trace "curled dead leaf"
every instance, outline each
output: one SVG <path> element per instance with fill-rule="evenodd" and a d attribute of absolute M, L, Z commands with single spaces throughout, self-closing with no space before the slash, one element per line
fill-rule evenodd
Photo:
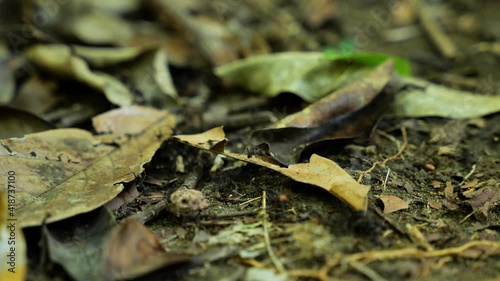
<path fill-rule="evenodd" d="M 107 239 L 107 243 L 103 249 L 103 258 L 105 274 L 109 280 L 115 280 L 132 279 L 152 272 L 167 266 L 189 261 L 192 256 L 185 254 L 166 253 L 157 238 L 150 230 L 140 223 L 133 219 L 129 219 L 124 222 L 113 229 Z"/>
<path fill-rule="evenodd" d="M 401 210 L 406 209 L 409 207 L 408 203 L 404 200 L 394 195 L 386 195 L 384 194 L 379 197 L 382 202 L 383 202 L 384 208 L 383 212 L 386 214 L 395 212 Z"/>
<path fill-rule="evenodd" d="M 338 198 L 348 205 L 353 209 L 357 211 L 365 211 L 367 207 L 368 198 L 366 197 L 371 187 L 360 184 L 356 181 L 346 172 L 334 162 L 329 159 L 316 155 L 312 155 L 308 163 L 300 163 L 291 165 L 287 167 L 282 167 L 265 157 L 260 156 L 234 153 L 224 151 L 224 147 L 227 142 L 222 127 L 218 127 L 199 134 L 189 135 L 175 135 L 173 139 L 201 149 L 219 153 L 232 158 L 262 166 L 278 172 L 291 178 L 296 181 L 304 183 L 311 184 L 324 189 Z"/>
<path fill-rule="evenodd" d="M 264 143 L 268 144 L 271 156 L 278 161 L 286 165 L 297 162 L 303 150 L 309 145 L 326 140 L 352 138 L 361 136 L 369 132 L 373 125 L 379 117 L 388 107 L 392 98 L 392 94 L 381 90 L 392 80 L 394 69 L 394 63 L 390 60 L 376 68 L 361 78 L 331 93 L 297 113 L 290 115 L 267 128 L 252 133 L 252 142 L 256 145 Z"/>

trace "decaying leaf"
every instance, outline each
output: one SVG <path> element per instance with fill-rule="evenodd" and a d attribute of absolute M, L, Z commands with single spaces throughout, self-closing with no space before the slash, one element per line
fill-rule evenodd
<path fill-rule="evenodd" d="M 391 110 L 390 116 L 395 117 L 418 117 L 433 116 L 462 119 L 478 117 L 494 113 L 500 111 L 500 96 L 496 95 L 488 96 L 476 94 L 470 92 L 452 89 L 444 86 L 437 85 L 427 81 L 415 78 L 404 78 L 403 83 L 404 88 L 395 96 L 395 100 Z"/>
<path fill-rule="evenodd" d="M 47 112 L 55 106 L 60 99 L 55 92 L 58 83 L 52 80 L 47 79 L 43 79 L 38 75 L 34 75 L 19 86 L 16 96 L 9 105 L 15 108 L 21 109 L 39 116 Z"/>
<path fill-rule="evenodd" d="M 215 69 L 215 74 L 231 85 L 242 86 L 253 92 L 268 96 L 275 96 L 283 92 L 291 92 L 310 102 L 314 101 L 322 97 L 332 90 L 339 86 L 342 77 L 344 73 L 349 73 L 349 64 L 344 62 L 340 63 L 325 59 L 323 53 L 310 53 L 289 52 L 276 54 L 254 56 L 221 66 Z"/>
<path fill-rule="evenodd" d="M 472 208 L 476 212 L 477 211 L 481 213 L 485 218 L 488 218 L 490 210 L 496 206 L 500 205 L 500 189 L 498 183 L 496 187 L 485 187 L 478 190 L 472 190 L 469 192 L 464 192 L 464 196 L 469 197 L 468 203 Z"/>
<path fill-rule="evenodd" d="M 386 214 L 395 212 L 399 210 L 406 209 L 409 207 L 408 203 L 404 200 L 394 195 L 388 195 L 382 194 L 384 195 L 380 195 L 380 200 L 383 202 L 384 208 L 383 212 Z"/>
<path fill-rule="evenodd" d="M 297 113 L 290 115 L 267 128 L 254 132 L 252 138 L 255 145 L 265 143 L 269 145 L 269 152 L 273 158 L 286 165 L 296 162 L 306 146 L 319 141 L 331 139 L 340 139 L 357 137 L 370 131 L 380 114 L 387 109 L 392 99 L 392 95 L 381 91 L 391 79 L 393 74 L 393 61 L 388 61 L 358 80 L 333 92 Z"/>
<path fill-rule="evenodd" d="M 27 134 L 48 130 L 54 128 L 51 124 L 37 116 L 28 112 L 17 109 L 4 106 L 0 106 L 0 139 L 15 137 L 21 137 Z"/>
<path fill-rule="evenodd" d="M 206 59 L 214 65 L 220 65 L 228 63 L 238 58 L 237 42 L 234 35 L 230 31 L 228 27 L 215 18 L 208 17 L 203 15 L 198 15 L 192 12 L 201 7 L 206 7 L 209 2 L 197 1 L 150 0 L 145 2 L 149 4 L 153 13 L 157 14 L 159 19 L 169 26 L 182 32 L 184 37 L 192 43 Z"/>
<path fill-rule="evenodd" d="M 166 253 L 158 240 L 150 230 L 135 220 L 129 219 L 114 228 L 107 238 L 107 242 L 103 250 L 104 259 L 103 264 L 106 280 L 127 280 L 132 279 L 171 265 L 187 262 L 191 260 L 191 256 L 186 254 Z"/>
<path fill-rule="evenodd" d="M 43 221 L 52 222 L 95 209 L 116 196 L 123 188 L 122 182 L 127 182 L 132 180 L 143 171 L 143 165 L 149 161 L 163 141 L 171 135 L 174 124 L 174 117 L 166 112 L 150 115 L 151 110 L 147 108 L 141 113 L 141 107 L 137 107 L 133 110 L 126 108 L 118 109 L 140 115 L 152 116 L 151 122 L 141 123 L 144 127 L 140 130 L 136 127 L 131 126 L 131 132 L 122 131 L 123 134 L 107 134 L 94 136 L 89 132 L 79 129 L 58 129 L 27 135 L 22 138 L 5 139 L 0 141 L 0 171 L 7 171 L 11 170 L 20 175 L 17 180 L 17 213 L 19 222 L 22 227 L 38 225 Z"/>
<path fill-rule="evenodd" d="M 130 79 L 136 90 L 140 91 L 145 104 L 159 108 L 166 108 L 170 106 L 175 105 L 177 97 L 177 92 L 175 88 L 169 71 L 166 51 L 162 49 L 159 49 L 145 52 L 139 59 L 135 61 L 127 71 L 130 72 Z"/>
<path fill-rule="evenodd" d="M 316 155 L 312 155 L 308 163 L 304 163 L 294 164 L 287 167 L 282 167 L 266 158 L 259 156 L 233 153 L 224 151 L 224 146 L 227 141 L 225 134 L 220 126 L 200 134 L 190 135 L 177 135 L 172 138 L 200 149 L 216 152 L 236 159 L 265 167 L 278 172 L 291 178 L 296 181 L 314 185 L 323 188 L 344 202 L 356 211 L 366 210 L 367 206 L 367 194 L 370 188 L 369 186 L 359 184 L 346 172 L 334 162 L 326 158 Z"/>
<path fill-rule="evenodd" d="M 108 74 L 91 70 L 85 60 L 73 54 L 71 48 L 66 45 L 61 45 L 56 44 L 52 45 L 35 45 L 25 50 L 24 55 L 37 66 L 54 75 L 69 79 L 73 79 L 88 85 L 104 93 L 109 101 L 114 104 L 122 106 L 130 105 L 133 100 L 133 95 L 119 80 Z"/>
<path fill-rule="evenodd" d="M 288 52 L 282 53 L 249 57 L 226 65 L 221 66 L 215 69 L 215 73 L 226 82 L 235 85 L 242 86 L 256 93 L 268 96 L 275 96 L 283 92 L 290 92 L 309 102 L 314 102 L 349 82 L 353 82 L 363 76 L 366 72 L 383 63 L 387 58 L 379 60 L 377 64 L 367 63 L 363 60 L 352 60 L 344 56 L 338 56 L 330 59 L 322 53 L 308 52 Z"/>
<path fill-rule="evenodd" d="M 153 125 L 155 123 L 160 119 L 165 116 L 164 112 L 151 108 L 140 106 L 130 106 L 122 108 L 114 109 L 92 118 L 92 123 L 95 130 L 99 133 L 109 133 L 122 135 L 129 134 L 138 134 L 146 128 Z"/>
<path fill-rule="evenodd" d="M 8 203 L 9 198 L 11 201 L 15 196 L 16 186 L 17 188 L 16 180 L 18 176 L 20 176 L 11 171 L 4 174 L 6 180 L 5 187 L 5 194 L 2 189 L 0 192 L 0 254 L 2 258 L 2 262 L 0 264 L 0 280 L 21 281 L 25 280 L 27 269 L 26 244 L 23 233 L 20 226 L 17 222 L 17 215 L 13 205 Z"/>
<path fill-rule="evenodd" d="M 95 11 L 76 15 L 70 20 L 68 18 L 65 25 L 63 25 L 64 33 L 72 35 L 86 43 L 98 45 L 124 45 L 129 42 L 134 35 L 132 25 L 127 21 L 117 15 L 116 15 L 102 11 Z"/>
<path fill-rule="evenodd" d="M 114 217 L 104 206 L 96 210 L 43 226 L 43 231 L 50 260 L 62 266 L 73 279 L 78 281 L 95 280 L 105 280 L 103 277 L 108 268 L 102 268 L 103 260 L 103 256 L 102 249 L 106 238 L 116 224 Z"/>

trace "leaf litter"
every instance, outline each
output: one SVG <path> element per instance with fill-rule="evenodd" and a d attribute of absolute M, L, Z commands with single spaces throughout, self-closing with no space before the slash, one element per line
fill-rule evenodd
<path fill-rule="evenodd" d="M 330 160 L 317 155 L 312 155 L 310 159 L 309 163 L 303 163 L 293 164 L 287 167 L 283 167 L 263 157 L 253 155 L 249 157 L 248 155 L 229 152 L 225 152 L 224 148 L 226 141 L 225 134 L 221 127 L 218 127 L 197 135 L 176 135 L 172 137 L 179 141 L 183 142 L 201 149 L 212 151 L 233 158 L 265 167 L 278 172 L 297 181 L 314 185 L 324 189 L 343 201 L 356 211 L 365 211 L 368 203 L 367 195 L 370 188 L 357 182 L 346 172 L 334 162 Z"/>
<path fill-rule="evenodd" d="M 396 6 L 374 3 L 353 9 L 353 3 L 317 0 L 294 5 L 257 1 L 219 1 L 215 2 L 131 1 L 82 1 L 59 2 L 27 1 L 22 20 L 48 14 L 49 22 L 12 25 L 13 32 L 0 30 L 10 48 L 0 42 L 1 103 L 30 112 L 58 127 L 76 127 L 91 130 L 90 118 L 116 105 L 143 104 L 182 113 L 178 133 L 185 136 L 225 124 L 230 143 L 213 141 L 213 136 L 193 141 L 195 146 L 227 155 L 195 157 L 198 150 L 168 139 L 142 172 L 138 168 L 124 181 L 136 180 L 125 186 L 134 194 L 114 213 L 120 218 L 150 210 L 149 205 L 169 208 L 174 190 L 197 196 L 179 197 L 178 206 L 205 206 L 184 217 L 192 208 L 174 210 L 177 216 L 166 215 L 149 222 L 154 235 L 132 220 L 124 220 L 110 240 L 112 262 L 116 278 L 132 278 L 169 265 L 169 255 L 172 262 L 187 260 L 193 265 L 209 264 L 187 272 L 178 266 L 163 271 L 186 280 L 219 280 L 225 278 L 282 280 L 291 278 L 373 280 L 395 279 L 425 280 L 486 278 L 496 276 L 498 265 L 492 255 L 498 255 L 498 149 L 497 49 L 491 38 L 497 38 L 492 5 L 449 5 L 401 2 Z M 361 128 L 366 138 L 352 138 L 343 143 L 329 140 L 307 144 L 342 131 L 323 126 L 326 118 L 315 116 L 314 134 L 293 142 L 303 157 L 286 151 L 263 154 L 271 142 L 251 147 L 252 131 L 266 129 L 277 119 L 288 120 L 279 107 L 294 104 L 295 117 L 304 118 L 322 97 L 353 87 L 387 60 L 393 60 L 395 73 L 382 91 L 376 91 L 375 101 L 389 91 L 394 101 L 374 107 L 361 102 L 354 112 L 367 116 L 366 125 L 352 126 L 356 118 L 349 119 L 338 128 Z M 94 121 L 104 126 L 95 134 L 83 134 L 77 129 L 61 129 L 98 146 L 129 149 L 142 131 L 133 125 L 158 118 L 147 113 L 127 119 L 126 114 L 116 114 L 113 122 Z M 322 181 L 333 168 L 335 162 L 346 170 L 341 173 L 352 185 L 352 176 L 358 175 L 359 187 L 370 187 L 370 191 L 347 199 Z M 255 226 L 257 235 L 243 237 L 237 245 L 224 245 L 224 238 L 209 247 L 206 242 L 224 228 L 231 232 L 231 226 Z M 27 151 L 30 157 L 51 163 L 39 171 L 51 174 L 72 150 L 55 145 L 62 154 Z M 299 165 L 302 178 L 337 195 L 355 210 L 366 204 L 361 213 L 351 211 L 321 190 L 293 183 L 290 166 Z M 56 230 L 51 235 L 68 251 L 98 244 L 79 240 L 84 236 Z M 15 17 L 15 2 L 3 1 L 0 6 L 7 21 Z M 61 55 L 30 57 L 30 49 L 59 50 Z M 386 199 L 389 194 L 409 202 L 409 208 L 383 214 L 406 205 L 395 199 L 382 205 L 376 198 Z M 250 103 L 245 88 L 265 97 L 261 103 Z M 81 266 L 57 259 L 70 276 Z M 155 250 L 141 252 L 134 241 L 149 241 Z M 202 171 L 186 189 L 175 188 L 186 184 L 193 168 Z M 17 133 L 19 143 L 38 135 L 21 129 Z M 20 179 L 22 190 L 39 188 L 39 183 Z M 287 91 L 302 98 L 301 102 L 282 99 Z M 39 280 L 38 267 L 30 265 L 29 278 Z M 150 161 L 139 157 L 127 163 L 135 167 Z M 306 166 L 328 167 L 318 176 Z M 79 216 L 72 216 L 59 222 L 73 225 Z M 158 147 L 168 136 L 157 130 Z M 392 120 L 374 111 L 390 109 Z M 39 249 L 27 234 L 31 254 Z M 165 247 L 188 255 L 164 254 Z M 47 177 L 43 181 L 57 184 L 59 177 Z M 204 109 L 214 105 L 214 99 L 222 100 L 211 112 Z M 457 122 L 425 116 L 465 119 Z M 138 267 L 126 267 L 131 261 L 123 258 L 133 258 Z M 414 75 L 425 79 L 409 78 L 409 64 Z M 98 212 L 88 212 L 89 216 L 106 217 Z M 214 112 L 224 112 L 220 118 L 212 118 Z M 275 275 L 271 265 L 285 273 Z M 342 182 L 332 174 L 332 184 Z M 171 77 L 166 62 L 174 67 Z M 226 83 L 220 85 L 213 72 Z M 236 158 L 247 162 L 229 160 L 231 154 Z M 127 134 L 128 126 L 137 134 Z M 286 128 L 297 130 L 298 123 Z M 56 172 L 64 175 L 64 166 Z M 229 83 L 243 88 L 226 87 Z M 374 119 L 377 126 L 370 132 Z"/>
<path fill-rule="evenodd" d="M 2 170 L 15 169 L 26 176 L 19 179 L 19 187 L 17 191 L 17 214 L 22 226 L 32 226 L 64 219 L 83 212 L 87 212 L 98 207 L 115 197 L 123 188 L 122 182 L 131 181 L 144 170 L 143 165 L 149 161 L 163 141 L 169 137 L 175 124 L 174 117 L 167 113 L 155 111 L 151 109 L 138 107 L 126 108 L 114 112 L 124 111 L 123 115 L 134 115 L 145 119 L 134 119 L 135 127 L 125 127 L 129 129 L 115 134 L 106 127 L 108 134 L 94 136 L 90 132 L 79 129 L 56 129 L 27 135 L 22 138 L 1 139 L 2 148 L 0 153 Z M 98 120 L 106 119 L 106 115 Z"/>

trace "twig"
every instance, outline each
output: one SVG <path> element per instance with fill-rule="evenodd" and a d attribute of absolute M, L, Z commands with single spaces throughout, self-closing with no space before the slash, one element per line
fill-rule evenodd
<path fill-rule="evenodd" d="M 282 263 L 281 262 L 274 253 L 273 249 L 272 248 L 269 235 L 268 222 L 268 216 L 266 210 L 266 193 L 267 192 L 263 191 L 262 200 L 262 222 L 264 233 L 264 237 L 265 243 L 268 253 L 269 256 L 275 267 L 278 272 L 279 273 L 283 273 L 286 271 Z"/>
<path fill-rule="evenodd" d="M 418 14 L 422 25 L 424 29 L 427 33 L 432 41 L 439 50 L 444 57 L 448 58 L 452 58 L 456 57 L 457 53 L 456 47 L 451 39 L 445 33 L 439 25 L 436 20 L 435 16 L 435 12 L 432 7 L 430 7 L 426 0 L 420 0 L 418 6 Z"/>
<path fill-rule="evenodd" d="M 383 191 L 385 191 L 389 177 L 390 173 L 390 169 L 389 167 L 383 184 Z"/>
<path fill-rule="evenodd" d="M 326 262 L 319 270 L 311 269 L 299 269 L 291 270 L 287 273 L 289 277 L 302 278 L 309 278 L 318 280 L 323 281 L 336 281 L 340 279 L 333 278 L 329 277 L 329 273 L 331 269 L 340 264 L 341 259 L 341 255 L 336 255 L 338 256 L 328 257 Z"/>
<path fill-rule="evenodd" d="M 473 211 L 464 217 L 459 223 L 460 224 L 461 224 L 474 214 L 478 211 L 476 210 Z"/>
<path fill-rule="evenodd" d="M 454 247 L 437 250 L 429 251 L 418 250 L 417 248 L 406 248 L 393 250 L 373 251 L 358 253 L 347 256 L 344 260 L 348 262 L 353 260 L 358 261 L 364 260 L 370 262 L 376 260 L 381 260 L 401 258 L 430 258 L 454 255 L 458 255 L 471 248 L 478 247 L 483 247 L 488 248 L 489 252 L 495 254 L 500 254 L 500 243 L 486 240 L 482 240 L 478 241 L 472 241 L 457 247 Z"/>
<path fill-rule="evenodd" d="M 131 217 L 136 220 L 143 224 L 147 223 L 155 218 L 166 209 L 167 209 L 169 204 L 167 199 L 164 199 L 159 202 L 153 205 L 147 206 L 144 210 L 133 215 Z"/>
<path fill-rule="evenodd" d="M 254 210 L 247 210 L 243 211 L 238 211 L 230 213 L 222 214 L 216 214 L 212 216 L 208 217 L 211 219 L 215 219 L 228 218 L 244 216 L 250 215 L 254 215 L 258 214 L 258 212 Z M 259 198 L 260 200 L 260 197 Z"/>
<path fill-rule="evenodd" d="M 408 223 L 407 223 L 405 227 L 407 234 L 413 242 L 428 251 L 430 251 L 434 250 L 434 248 L 426 239 L 420 230 L 416 227 Z"/>
<path fill-rule="evenodd" d="M 474 173 L 476 168 L 476 164 L 475 164 L 471 166 L 473 167 L 472 168 L 470 172 L 464 177 L 462 182 L 458 185 L 461 185 Z"/>
<path fill-rule="evenodd" d="M 403 136 L 403 142 L 398 151 L 396 154 L 388 158 L 387 158 L 383 161 L 376 161 L 376 162 L 372 164 L 372 167 L 365 171 L 361 172 L 360 176 L 359 176 L 358 180 L 359 184 L 362 180 L 364 175 L 369 173 L 373 171 L 376 167 L 377 165 L 382 164 L 386 164 L 386 163 L 399 157 L 406 148 L 408 144 L 407 141 L 407 135 L 405 127 L 401 127 L 401 131 Z"/>
<path fill-rule="evenodd" d="M 355 261 L 349 261 L 349 265 L 358 271 L 366 276 L 373 281 L 387 281 L 387 279 L 386 279 L 380 275 L 375 271 L 362 263 Z"/>
<path fill-rule="evenodd" d="M 309 278 L 324 281 L 336 280 L 329 277 L 328 273 L 335 267 L 342 265 L 349 265 L 373 280 L 385 280 L 374 271 L 362 264 L 362 261 L 366 263 L 378 260 L 382 260 L 408 258 L 420 259 L 425 258 L 448 257 L 454 255 L 458 255 L 474 247 L 481 247 L 489 250 L 484 254 L 491 255 L 493 254 L 500 255 L 500 243 L 486 240 L 472 241 L 460 246 L 436 250 L 425 251 L 414 248 L 407 248 L 392 250 L 372 251 L 357 253 L 345 256 L 338 255 L 327 257 L 327 261 L 319 270 L 309 269 L 295 269 L 288 272 L 288 277 L 296 277 Z M 445 260 L 438 263 L 446 262 Z M 442 267 L 442 264 L 437 265 Z"/>
<path fill-rule="evenodd" d="M 244 205 L 246 205 L 254 201 L 261 199 L 261 198 L 259 195 L 258 197 L 250 199 L 246 201 L 239 204 L 238 206 L 241 207 Z"/>

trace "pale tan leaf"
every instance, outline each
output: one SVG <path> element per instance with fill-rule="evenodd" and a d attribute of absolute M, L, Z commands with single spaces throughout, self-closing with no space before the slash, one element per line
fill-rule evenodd
<path fill-rule="evenodd" d="M 144 128 L 152 125 L 165 115 L 164 112 L 151 108 L 139 106 L 129 106 L 122 108 L 111 110 L 97 116 L 92 119 L 93 126 L 97 132 L 102 133 L 125 134 L 139 134 Z"/>
<path fill-rule="evenodd" d="M 384 211 L 382 211 L 386 214 L 395 212 L 399 210 L 406 209 L 408 208 L 408 203 L 404 200 L 396 196 L 392 195 L 387 195 L 383 194 L 385 195 L 380 195 L 380 200 L 383 202 L 384 206 Z"/>
<path fill-rule="evenodd" d="M 121 131 L 122 135 L 115 134 L 94 136 L 89 132 L 79 129 L 58 129 L 27 135 L 23 138 L 13 138 L 0 141 L 0 171 L 14 171 L 18 174 L 16 195 L 17 203 L 16 208 L 19 224 L 24 227 L 38 225 L 45 219 L 49 222 L 57 221 L 77 214 L 95 209 L 115 197 L 123 188 L 121 183 L 130 181 L 143 171 L 143 165 L 149 161 L 163 141 L 171 135 L 174 124 L 174 117 L 166 112 L 157 115 L 154 122 L 146 123 L 141 131 L 131 126 L 131 131 Z M 116 139 L 112 145 L 107 144 L 112 138 Z M 123 107 L 124 111 L 130 110 Z M 149 112 L 149 108 L 144 111 Z"/>
<path fill-rule="evenodd" d="M 359 184 L 346 172 L 334 162 L 326 158 L 316 155 L 311 156 L 309 163 L 304 163 L 294 164 L 287 167 L 282 167 L 272 162 L 267 158 L 253 155 L 249 157 L 247 154 L 240 154 L 223 151 L 224 146 L 227 140 L 221 126 L 200 134 L 190 135 L 177 135 L 172 138 L 204 150 L 209 150 L 243 161 L 259 165 L 278 172 L 291 178 L 296 181 L 314 185 L 323 188 L 344 202 L 356 211 L 366 210 L 367 206 L 367 194 L 370 188 L 369 186 Z"/>

